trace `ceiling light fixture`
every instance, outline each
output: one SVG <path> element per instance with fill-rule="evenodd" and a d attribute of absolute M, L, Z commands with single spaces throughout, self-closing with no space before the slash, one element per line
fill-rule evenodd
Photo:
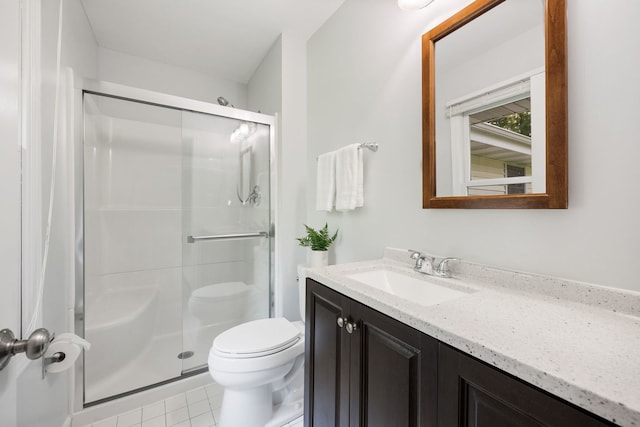
<path fill-rule="evenodd" d="M 434 1 L 435 0 L 398 0 L 398 7 L 403 10 L 409 10 L 409 11 L 422 9 Z"/>

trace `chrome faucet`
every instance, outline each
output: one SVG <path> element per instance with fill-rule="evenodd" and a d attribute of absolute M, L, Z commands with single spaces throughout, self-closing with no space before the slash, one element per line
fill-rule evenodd
<path fill-rule="evenodd" d="M 444 277 L 446 278 L 451 277 L 451 274 L 448 267 L 449 267 L 449 261 L 459 261 L 459 259 L 452 257 L 446 257 L 441 260 L 438 264 L 435 270 L 435 275 L 440 277 Z"/>
<path fill-rule="evenodd" d="M 458 261 L 458 258 L 448 257 L 444 258 L 436 265 L 434 265 L 436 260 L 435 257 L 432 257 L 413 250 L 409 250 L 411 259 L 415 260 L 414 270 L 424 274 L 447 278 L 451 276 L 449 269 L 449 261 Z"/>
<path fill-rule="evenodd" d="M 433 269 L 433 263 L 436 258 L 421 254 L 419 251 L 409 250 L 411 259 L 415 260 L 414 270 L 422 272 L 423 268 L 425 268 L 425 261 L 427 262 L 427 266 Z"/>

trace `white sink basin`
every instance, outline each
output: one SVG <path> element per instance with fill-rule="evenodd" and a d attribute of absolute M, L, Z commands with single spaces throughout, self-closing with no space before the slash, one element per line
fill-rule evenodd
<path fill-rule="evenodd" d="M 434 305 L 468 295 L 469 293 L 436 284 L 429 281 L 417 279 L 407 275 L 390 270 L 381 269 L 363 272 L 350 274 L 344 276 L 404 299 L 426 306 Z"/>

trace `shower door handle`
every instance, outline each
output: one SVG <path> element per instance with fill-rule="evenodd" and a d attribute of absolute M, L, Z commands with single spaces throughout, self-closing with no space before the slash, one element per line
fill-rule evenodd
<path fill-rule="evenodd" d="M 204 236 L 187 236 L 187 243 L 195 243 L 199 241 L 214 240 L 220 240 L 243 239 L 259 237 L 269 238 L 269 233 L 264 231 L 262 232 L 241 233 L 227 234 L 216 235 Z"/>

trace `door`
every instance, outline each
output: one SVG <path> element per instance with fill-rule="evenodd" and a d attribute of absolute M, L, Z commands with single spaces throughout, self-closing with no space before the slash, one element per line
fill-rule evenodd
<path fill-rule="evenodd" d="M 306 361 L 305 379 L 306 405 L 305 410 L 307 427 L 347 426 L 390 427 L 436 427 L 437 400 L 438 344 L 436 340 L 418 331 L 314 281 L 307 278 Z"/>
<path fill-rule="evenodd" d="M 348 313 L 348 299 L 340 294 L 325 287 L 310 279 L 307 279 L 307 287 L 306 308 L 307 312 L 305 337 L 305 421 L 308 427 L 349 426 L 349 404 L 350 336 L 339 327 L 337 321 Z"/>
<path fill-rule="evenodd" d="M 438 344 L 436 340 L 420 332 L 358 302 L 352 301 L 349 315 L 357 322 L 357 328 L 352 335 L 351 366 L 351 426 L 386 427 L 435 427 L 437 420 L 437 396 Z"/>
<path fill-rule="evenodd" d="M 3 76 L 0 80 L 0 91 L 4 103 L 0 109 L 0 204 L 3 208 L 0 212 L 0 232 L 2 236 L 0 240 L 0 274 L 2 278 L 0 305 L 0 329 L 10 328 L 17 337 L 21 334 L 20 309 L 20 293 L 21 235 L 20 212 L 21 208 L 20 183 L 20 117 L 19 112 L 20 90 L 20 0 L 8 0 L 0 2 L 0 61 L 3 65 Z M 2 421 L 10 425 L 17 424 L 16 416 L 17 396 L 17 378 L 21 367 L 24 367 L 23 355 L 13 359 L 0 373 L 0 410 Z"/>
<path fill-rule="evenodd" d="M 68 332 L 66 280 L 72 263 L 67 246 L 69 241 L 62 228 L 52 229 L 49 256 L 49 267 L 44 276 L 44 294 L 39 295 L 42 244 L 50 194 L 53 123 L 51 119 L 54 106 L 51 95 L 53 88 L 52 79 L 35 80 L 31 78 L 31 72 L 46 74 L 51 70 L 40 65 L 41 51 L 55 52 L 55 37 L 48 38 L 44 32 L 39 32 L 46 18 L 40 19 L 40 3 L 28 0 L 8 0 L 0 2 L 0 62 L 2 66 L 0 120 L 0 225 L 0 274 L 2 278 L 0 305 L 0 329 L 9 328 L 17 338 L 26 339 L 34 329 L 44 326 L 52 332 Z M 17 354 L 0 374 L 0 424 L 10 426 L 63 425 L 69 414 L 70 372 L 41 378 L 41 360 L 29 361 L 24 354 Z M 58 191 L 62 198 L 55 198 L 52 208 L 52 224 L 66 223 L 66 193 Z M 58 2 L 43 2 L 42 14 L 55 20 L 49 28 L 57 28 Z M 67 173 L 63 165 L 57 170 L 58 184 Z M 33 48 L 41 44 L 35 40 L 36 35 L 43 37 L 40 49 Z M 40 135 L 34 124 L 40 122 Z M 35 97 L 42 100 L 39 105 L 34 102 Z M 55 9 L 53 16 L 46 13 Z"/>
<path fill-rule="evenodd" d="M 182 121 L 181 110 L 93 93 L 83 93 L 84 126 L 83 143 L 83 176 L 84 250 L 83 254 L 84 284 L 83 300 L 84 336 L 93 345 L 84 358 L 84 404 L 93 403 L 178 377 L 181 373 L 182 330 L 181 247 L 181 212 Z"/>
<path fill-rule="evenodd" d="M 181 221 L 182 372 L 188 372 L 206 368 L 209 351 L 216 336 L 228 329 L 242 323 L 270 317 L 271 265 L 271 155 L 270 150 L 271 130 L 269 125 L 246 120 L 182 110 L 182 158 L 180 183 Z"/>

